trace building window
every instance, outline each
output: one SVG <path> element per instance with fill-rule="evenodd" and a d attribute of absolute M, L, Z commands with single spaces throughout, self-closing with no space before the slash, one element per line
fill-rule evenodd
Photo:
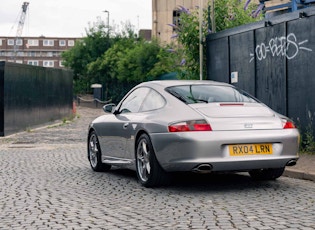
<path fill-rule="evenodd" d="M 59 40 L 59 46 L 66 46 L 66 41 L 64 40 Z"/>
<path fill-rule="evenodd" d="M 59 67 L 64 67 L 63 61 L 59 61 Z"/>
<path fill-rule="evenodd" d="M 27 47 L 32 46 L 39 46 L 39 40 L 35 39 L 37 40 L 33 39 L 29 39 L 26 45 Z"/>
<path fill-rule="evenodd" d="M 28 51 L 28 56 L 31 57 L 35 57 L 36 56 L 36 52 L 34 51 L 30 51 L 29 53 Z"/>
<path fill-rule="evenodd" d="M 49 57 L 53 57 L 53 52 L 47 52 L 46 56 Z"/>
<path fill-rule="evenodd" d="M 173 24 L 177 26 L 177 27 L 180 26 L 180 11 L 174 10 L 173 13 Z M 176 28 L 173 27 L 173 31 L 175 31 Z"/>
<path fill-rule="evenodd" d="M 2 39 L 0 39 L 0 46 L 2 46 Z"/>
<path fill-rule="evenodd" d="M 43 46 L 54 46 L 54 40 L 43 40 Z"/>
<path fill-rule="evenodd" d="M 68 46 L 74 46 L 74 40 L 68 40 Z"/>
<path fill-rule="evenodd" d="M 17 60 L 14 62 L 21 64 L 23 64 L 23 60 Z"/>
<path fill-rule="evenodd" d="M 54 67 L 54 61 L 43 61 L 43 66 L 46 67 Z"/>
<path fill-rule="evenodd" d="M 29 60 L 27 63 L 27 64 L 35 66 L 38 66 L 39 65 L 38 61 L 34 60 Z"/>
<path fill-rule="evenodd" d="M 55 51 L 53 53 L 54 58 L 55 57 L 60 57 L 61 52 Z"/>
<path fill-rule="evenodd" d="M 23 43 L 22 39 L 17 39 L 16 41 L 16 45 L 21 46 L 23 45 Z"/>
<path fill-rule="evenodd" d="M 8 38 L 7 43 L 9 46 L 13 46 L 14 44 L 14 39 L 9 39 Z"/>
<path fill-rule="evenodd" d="M 16 56 L 20 56 L 20 57 L 24 56 L 24 52 L 22 51 L 18 51 L 20 52 L 17 52 Z"/>
<path fill-rule="evenodd" d="M 13 52 L 9 51 L 6 53 L 7 58 L 8 57 L 12 57 L 14 54 Z"/>

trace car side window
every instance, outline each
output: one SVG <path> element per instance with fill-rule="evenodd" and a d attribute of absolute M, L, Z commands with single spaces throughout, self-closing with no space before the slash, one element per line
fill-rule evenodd
<path fill-rule="evenodd" d="M 156 91 L 152 89 L 150 91 L 144 100 L 140 110 L 142 112 L 153 110 L 155 110 L 163 107 L 165 104 L 166 103 L 164 98 Z"/>
<path fill-rule="evenodd" d="M 142 87 L 137 89 L 136 89 L 128 95 L 126 99 L 123 101 L 119 110 L 120 113 L 130 113 L 128 112 L 134 113 L 139 112 L 141 106 L 143 102 L 150 90 L 149 88 Z"/>

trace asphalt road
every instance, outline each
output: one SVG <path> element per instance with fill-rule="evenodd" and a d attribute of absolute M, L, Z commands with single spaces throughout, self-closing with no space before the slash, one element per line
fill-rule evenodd
<path fill-rule="evenodd" d="M 234 229 L 293 229 L 302 230 L 315 229 L 315 183 L 311 181 L 282 177 L 275 181 L 263 182 L 255 182 L 246 174 L 200 175 L 194 174 L 185 174 L 177 175 L 173 184 L 167 187 L 150 189 L 142 187 L 137 181 L 136 174 L 128 170 L 114 169 L 106 173 L 97 173 L 91 170 L 86 155 L 86 143 L 87 123 L 103 111 L 80 108 L 78 110 L 79 118 L 70 123 L 42 128 L 0 139 L 0 176 L 0 229 L 182 229 L 221 229 L 225 230 Z"/>

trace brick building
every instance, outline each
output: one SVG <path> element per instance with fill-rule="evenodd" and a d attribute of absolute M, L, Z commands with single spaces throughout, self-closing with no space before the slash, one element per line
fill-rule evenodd
<path fill-rule="evenodd" d="M 178 24 L 179 15 L 178 6 L 182 6 L 190 10 L 196 9 L 196 6 L 199 6 L 199 0 L 152 0 L 152 21 L 153 19 L 152 28 L 152 37 L 159 38 L 162 42 L 169 43 L 171 42 L 171 37 L 173 33 L 173 28 L 167 25 L 170 24 Z M 205 6 L 208 0 L 203 0 Z"/>
<path fill-rule="evenodd" d="M 40 37 L 22 37 L 16 40 L 16 37 L 0 37 L 0 61 L 5 61 L 38 66 L 59 68 L 63 68 L 62 62 L 61 53 L 73 47 L 75 43 L 79 38 L 68 38 L 46 37 L 42 36 Z"/>

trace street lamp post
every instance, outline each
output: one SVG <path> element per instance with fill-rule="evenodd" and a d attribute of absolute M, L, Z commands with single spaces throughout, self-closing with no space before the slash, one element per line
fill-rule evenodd
<path fill-rule="evenodd" d="M 202 45 L 203 41 L 202 27 L 203 15 L 203 0 L 200 0 L 199 5 L 200 3 L 199 10 L 199 54 L 200 64 L 200 80 L 203 80 L 203 43 Z"/>
<path fill-rule="evenodd" d="M 109 32 L 109 11 L 107 10 L 102 11 L 105 13 L 107 13 L 107 26 Z"/>
<path fill-rule="evenodd" d="M 211 27 L 212 33 L 215 33 L 216 32 L 215 17 L 215 11 L 214 7 L 215 5 L 214 0 L 212 0 L 211 3 Z"/>

